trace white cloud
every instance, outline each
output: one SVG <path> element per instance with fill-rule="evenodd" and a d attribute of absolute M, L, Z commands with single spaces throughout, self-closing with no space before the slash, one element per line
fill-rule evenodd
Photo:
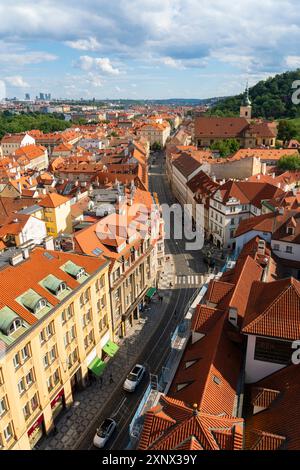
<path fill-rule="evenodd" d="M 100 49 L 101 45 L 95 37 L 91 37 L 87 39 L 80 39 L 72 41 L 66 41 L 65 44 L 74 49 L 86 51 L 96 51 Z"/>
<path fill-rule="evenodd" d="M 113 67 L 113 66 L 109 58 L 94 58 L 90 56 L 84 55 L 86 56 L 80 56 L 79 60 L 77 61 L 75 65 L 81 69 L 85 71 L 88 71 L 93 69 L 98 70 L 99 70 L 103 73 L 110 75 L 117 75 L 120 73 L 119 69 Z"/>
<path fill-rule="evenodd" d="M 29 52 L 24 51 L 23 53 L 8 53 L 0 51 L 0 63 L 7 63 L 12 66 L 21 66 L 40 63 L 48 61 L 53 61 L 57 59 L 56 55 L 48 53 L 35 51 Z"/>
<path fill-rule="evenodd" d="M 94 87 L 98 88 L 103 86 L 103 82 L 101 77 L 97 75 L 94 75 L 91 71 L 88 75 L 88 78 L 87 76 L 86 81 L 92 85 Z"/>
<path fill-rule="evenodd" d="M 286 65 L 290 68 L 299 68 L 300 66 L 300 56 L 292 55 L 294 56 L 287 56 L 285 59 L 285 61 Z"/>
<path fill-rule="evenodd" d="M 24 77 L 17 75 L 19 76 L 14 76 L 6 77 L 5 80 L 9 85 L 20 88 L 28 88 L 30 85 L 22 78 Z"/>

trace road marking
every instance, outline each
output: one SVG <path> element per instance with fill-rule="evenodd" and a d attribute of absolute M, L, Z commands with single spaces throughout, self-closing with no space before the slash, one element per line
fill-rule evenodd
<path fill-rule="evenodd" d="M 121 401 L 117 410 L 117 411 L 114 412 L 112 416 L 113 417 L 117 416 L 123 406 L 127 400 L 127 399 L 125 396 L 122 401 Z"/>

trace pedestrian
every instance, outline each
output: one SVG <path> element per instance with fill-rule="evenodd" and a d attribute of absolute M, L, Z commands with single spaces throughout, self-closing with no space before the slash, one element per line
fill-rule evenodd
<path fill-rule="evenodd" d="M 160 303 L 162 303 L 163 299 L 162 295 L 161 297 L 160 295 Z"/>
<path fill-rule="evenodd" d="M 175 308 L 174 313 L 174 318 L 177 318 L 177 311 Z"/>
<path fill-rule="evenodd" d="M 113 375 L 111 373 L 110 376 L 110 384 L 114 383 Z"/>

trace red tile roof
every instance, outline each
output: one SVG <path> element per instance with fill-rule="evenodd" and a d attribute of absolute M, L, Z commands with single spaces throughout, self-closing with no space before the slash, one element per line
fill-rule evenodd
<path fill-rule="evenodd" d="M 250 292 L 249 299 L 244 320 L 242 331 L 247 334 L 251 334 L 263 336 L 279 338 L 293 341 L 300 338 L 300 282 L 292 278 L 275 281 L 272 283 L 254 282 Z"/>
<path fill-rule="evenodd" d="M 181 401 L 162 396 L 159 405 L 146 413 L 144 425 L 138 448 L 141 450 L 181 450 L 185 449 L 202 450 L 242 450 L 242 432 L 243 420 L 236 418 L 230 418 L 222 416 L 215 416 L 197 411 L 195 408 L 188 407 Z"/>
<path fill-rule="evenodd" d="M 280 370 L 265 378 L 249 387 L 251 392 L 251 402 L 252 406 L 260 406 L 265 409 L 253 415 L 249 415 L 246 419 L 245 445 L 247 450 L 300 450 L 300 369 L 298 365 L 291 365 Z"/>
<path fill-rule="evenodd" d="M 62 205 L 63 204 L 67 203 L 70 199 L 64 196 L 62 196 L 56 193 L 50 193 L 42 199 L 39 203 L 40 206 L 46 208 L 56 208 Z"/>

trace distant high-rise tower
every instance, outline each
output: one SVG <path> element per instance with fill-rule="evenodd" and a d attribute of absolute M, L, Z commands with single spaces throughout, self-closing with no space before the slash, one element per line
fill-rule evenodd
<path fill-rule="evenodd" d="M 249 92 L 248 81 L 246 87 L 246 88 L 243 99 L 241 104 L 240 111 L 240 117 L 243 117 L 250 120 L 252 116 L 252 104 L 249 96 Z"/>
<path fill-rule="evenodd" d="M 25 94 L 25 99 L 26 101 L 30 101 L 30 94 L 28 93 Z"/>
<path fill-rule="evenodd" d="M 40 93 L 39 95 L 39 99 L 43 101 L 44 99 L 45 101 L 45 98 L 44 93 Z"/>

